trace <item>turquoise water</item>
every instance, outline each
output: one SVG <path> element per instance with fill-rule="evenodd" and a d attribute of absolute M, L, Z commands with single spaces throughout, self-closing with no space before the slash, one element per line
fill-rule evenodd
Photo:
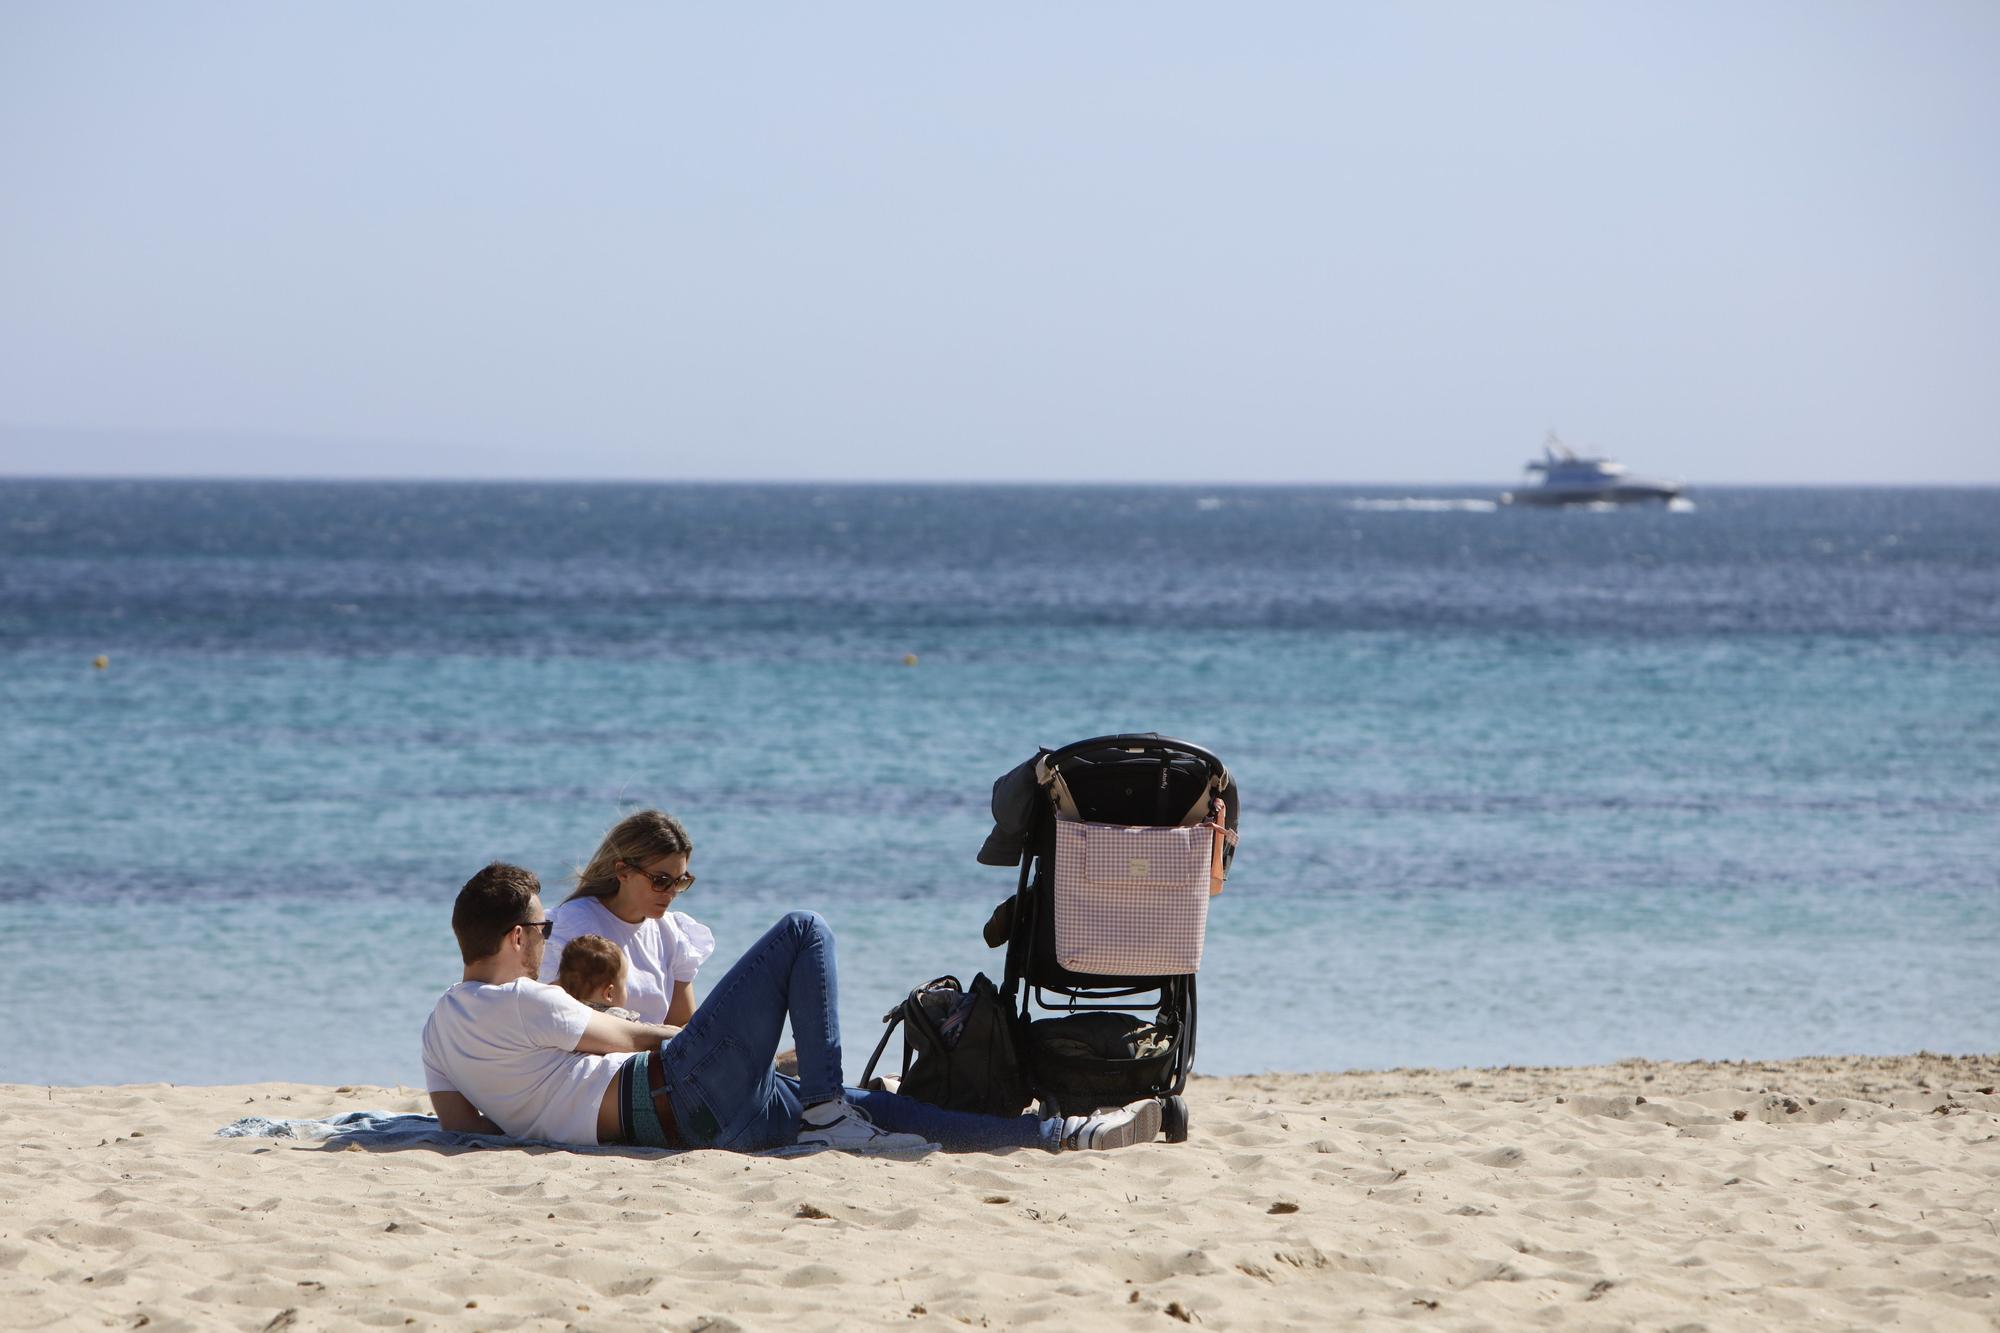
<path fill-rule="evenodd" d="M 1206 744 L 1237 770 L 1245 805 L 1238 871 L 1215 906 L 1201 984 L 1200 1072 L 1990 1048 L 2000 1044 L 2000 912 L 2000 492 L 1720 492 L 1689 513 L 1513 514 L 1464 505 L 1461 493 L 923 488 L 662 488 L 10 482 L 0 488 L 0 984 L 0 1081 L 415 1082 L 417 1027 L 458 966 L 447 920 L 455 887 L 489 858 L 522 861 L 553 886 L 625 809 L 658 803 L 691 826 L 701 883 L 683 905 L 717 930 L 724 962 L 786 908 L 818 908 L 840 935 L 848 1068 L 857 1074 L 887 1006 L 919 980 L 998 967 L 977 931 L 1014 876 L 975 864 L 991 780 L 1035 748 L 1117 730 L 1160 730 Z"/>

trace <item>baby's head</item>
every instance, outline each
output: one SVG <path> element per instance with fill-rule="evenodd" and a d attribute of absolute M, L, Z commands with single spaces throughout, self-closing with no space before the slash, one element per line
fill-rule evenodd
<path fill-rule="evenodd" d="M 627 964 L 623 951 L 613 942 L 601 936 L 586 933 L 568 941 L 561 956 L 556 980 L 558 985 L 575 998 L 596 1008 L 625 1007 L 627 996 L 626 984 Z"/>

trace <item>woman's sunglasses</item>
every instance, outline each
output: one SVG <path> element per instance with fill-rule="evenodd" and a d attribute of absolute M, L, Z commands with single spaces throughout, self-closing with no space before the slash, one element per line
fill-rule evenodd
<path fill-rule="evenodd" d="M 646 878 L 656 888 L 667 892 L 684 893 L 694 884 L 696 877 L 692 872 L 685 872 L 677 876 L 664 872 L 648 872 L 627 862 L 628 869 Z"/>

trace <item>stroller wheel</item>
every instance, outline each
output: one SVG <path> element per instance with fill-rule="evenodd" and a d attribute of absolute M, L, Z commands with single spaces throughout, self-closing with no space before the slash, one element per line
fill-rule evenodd
<path fill-rule="evenodd" d="M 1179 1143 L 1187 1141 L 1189 1131 L 1188 1109 L 1184 1098 L 1178 1095 L 1166 1097 L 1163 1107 L 1162 1129 L 1168 1143 Z"/>

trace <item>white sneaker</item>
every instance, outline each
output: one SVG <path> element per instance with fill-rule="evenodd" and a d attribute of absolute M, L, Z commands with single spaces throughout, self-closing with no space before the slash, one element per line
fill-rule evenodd
<path fill-rule="evenodd" d="M 932 1144 L 921 1135 L 891 1132 L 877 1127 L 861 1108 L 850 1103 L 845 1105 L 841 1115 L 825 1125 L 802 1124 L 796 1142 L 802 1146 L 821 1146 L 849 1152 L 875 1152 L 931 1148 Z"/>
<path fill-rule="evenodd" d="M 1158 1099 L 1148 1098 L 1135 1101 L 1115 1110 L 1101 1111 L 1089 1116 L 1072 1116 L 1064 1120 L 1060 1150 L 1105 1150 L 1152 1142 L 1159 1134 L 1162 1122 L 1162 1108 Z"/>

